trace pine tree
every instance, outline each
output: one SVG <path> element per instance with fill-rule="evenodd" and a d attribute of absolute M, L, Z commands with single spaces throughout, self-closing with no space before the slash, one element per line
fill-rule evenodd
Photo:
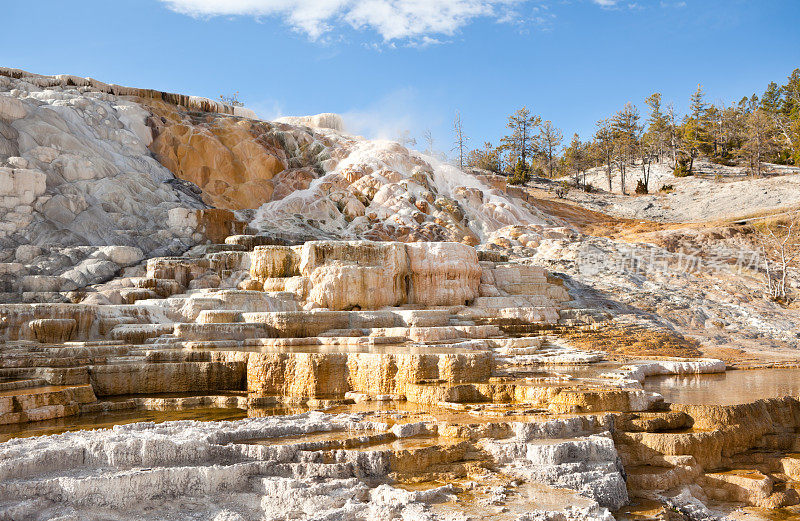
<path fill-rule="evenodd" d="M 756 102 L 752 102 L 750 111 L 745 120 L 745 135 L 746 139 L 740 151 L 740 155 L 747 159 L 752 173 L 756 176 L 760 176 L 762 172 L 762 163 L 769 159 L 777 150 L 775 139 L 776 131 L 774 120 L 768 110 L 764 109 Z"/>
<path fill-rule="evenodd" d="M 553 178 L 554 176 L 557 152 L 563 141 L 563 135 L 562 131 L 553 125 L 551 121 L 547 120 L 539 126 L 538 143 L 541 153 L 544 158 L 547 169 L 548 177 Z"/>
<path fill-rule="evenodd" d="M 649 136 L 649 141 L 652 145 L 657 159 L 660 159 L 668 142 L 669 129 L 668 127 L 669 123 L 667 115 L 662 112 L 662 95 L 657 92 L 647 98 L 645 102 L 650 108 L 650 114 L 647 121 L 648 125 L 647 133 Z"/>
<path fill-rule="evenodd" d="M 569 145 L 565 150 L 563 156 L 564 165 L 566 170 L 574 175 L 576 188 L 586 182 L 581 183 L 581 174 L 585 174 L 585 172 L 589 166 L 589 159 L 587 151 L 587 146 L 582 142 L 578 133 L 574 133 Z"/>
<path fill-rule="evenodd" d="M 673 103 L 670 102 L 667 107 L 667 137 L 672 159 L 672 168 L 675 169 L 678 163 L 678 151 L 680 147 L 680 133 L 677 124 L 677 117 Z"/>
<path fill-rule="evenodd" d="M 467 157 L 467 165 L 473 167 L 482 169 L 497 173 L 500 173 L 500 155 L 498 150 L 489 142 L 485 142 L 483 149 L 477 149 L 470 151 Z"/>
<path fill-rule="evenodd" d="M 610 119 L 604 119 L 596 122 L 597 130 L 595 136 L 596 148 L 601 161 L 605 163 L 606 167 L 606 173 L 608 184 L 608 191 L 612 192 L 612 185 L 613 173 L 612 169 L 614 149 L 615 148 L 614 137 Z"/>
<path fill-rule="evenodd" d="M 621 190 L 624 195 L 626 192 L 626 182 L 627 166 L 635 164 L 639 146 L 641 127 L 638 122 L 640 118 L 638 109 L 632 103 L 627 103 L 623 109 L 616 114 L 612 121 L 612 131 L 614 135 L 614 153 L 620 173 Z"/>
<path fill-rule="evenodd" d="M 800 166 L 800 69 L 795 69 L 790 75 L 786 84 L 780 87 L 781 96 L 778 113 L 775 117 L 775 121 L 786 149 L 785 155 L 788 162 L 792 163 L 797 166 Z"/>
<path fill-rule="evenodd" d="M 512 115 L 508 117 L 507 128 L 512 132 L 501 139 L 500 149 L 508 153 L 508 160 L 511 170 L 515 170 L 519 167 L 525 170 L 530 170 L 530 165 L 528 160 L 538 153 L 538 147 L 534 138 L 536 130 L 541 123 L 541 117 L 531 114 L 528 108 L 523 106 Z"/>
<path fill-rule="evenodd" d="M 782 95 L 781 88 L 774 82 L 770 82 L 767 88 L 761 98 L 761 108 L 769 113 L 773 113 L 776 114 L 780 112 L 782 99 Z"/>
<path fill-rule="evenodd" d="M 786 85 L 782 87 L 783 95 L 782 112 L 787 116 L 789 123 L 786 130 L 781 129 L 790 145 L 792 159 L 795 166 L 800 166 L 800 68 L 794 70 L 789 77 Z"/>
<path fill-rule="evenodd" d="M 687 173 L 690 174 L 693 172 L 694 161 L 707 146 L 708 142 L 708 131 L 707 106 L 701 84 L 697 89 L 691 97 L 690 106 L 690 113 L 685 120 L 682 131 L 682 142 L 684 147 L 683 151 L 688 157 L 688 164 Z"/>

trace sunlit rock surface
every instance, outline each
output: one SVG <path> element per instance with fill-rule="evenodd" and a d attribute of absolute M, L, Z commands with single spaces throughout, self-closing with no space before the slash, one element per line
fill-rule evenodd
<path fill-rule="evenodd" d="M 709 353 L 697 338 L 793 341 L 798 331 L 790 311 L 740 296 L 755 285 L 753 272 L 738 276 L 625 270 L 586 264 L 587 253 L 609 260 L 631 253 L 626 240 L 586 236 L 585 230 L 608 216 L 563 203 L 532 198 L 527 188 L 506 186 L 505 178 L 477 170 L 465 172 L 390 141 L 372 141 L 344 133 L 344 121 L 334 113 L 264 122 L 250 111 L 206 99 L 124 87 L 71 76 L 44 77 L 9 68 L 0 70 L 0 437 L 0 483 L 0 519 L 386 519 L 610 521 L 616 519 L 718 519 L 738 509 L 768 518 L 772 509 L 798 516 L 798 398 L 742 392 L 732 404 L 666 402 L 652 383 L 657 375 L 686 378 L 685 385 L 706 385 L 703 375 L 723 376 L 740 359 L 733 347 Z M 638 244 L 640 251 L 676 265 L 680 255 L 651 244 Z M 47 437 L 14 439 L 20 435 L 114 426 Z"/>
<path fill-rule="evenodd" d="M 606 520 L 614 518 L 598 504 L 619 493 L 611 485 L 597 484 L 582 497 L 539 484 L 537 501 L 533 495 L 526 504 L 516 504 L 512 497 L 520 486 L 477 466 L 470 470 L 467 452 L 474 449 L 468 438 L 439 441 L 437 424 L 394 424 L 371 420 L 362 414 L 336 415 L 313 413 L 279 418 L 260 418 L 218 423 L 176 422 L 161 425 L 137 424 L 107 430 L 66 433 L 55 437 L 12 440 L 0 447 L 4 463 L 0 472 L 0 512 L 8 519 L 50 519 L 61 516 L 101 520 L 113 512 L 116 519 L 136 519 L 156 515 L 163 519 L 190 514 L 208 519 L 287 519 L 319 519 L 320 514 L 332 519 L 398 519 L 410 520 L 458 519 L 459 495 L 467 492 L 486 503 L 486 511 L 507 512 L 511 509 L 493 506 L 508 503 L 527 512 L 517 519 L 556 519 L 548 507 L 558 500 L 573 503 L 559 519 Z M 466 475 L 454 483 L 416 490 L 394 480 L 439 466 L 458 468 L 466 464 Z M 573 480 L 593 480 L 575 470 L 569 460 L 579 454 L 572 451 L 572 456 L 543 455 L 534 464 L 544 465 L 555 473 L 573 474 Z M 594 450 L 600 460 L 615 456 L 612 448 Z M 484 489 L 475 479 L 498 483 Z M 587 436 L 584 443 L 595 444 L 600 438 Z"/>

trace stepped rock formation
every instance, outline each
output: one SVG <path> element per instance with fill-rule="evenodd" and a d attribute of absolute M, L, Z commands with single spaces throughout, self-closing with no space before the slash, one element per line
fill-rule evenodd
<path fill-rule="evenodd" d="M 202 98 L 110 85 L 95 80 L 66 76 L 41 76 L 14 69 L 0 69 L 0 201 L 2 254 L 0 272 L 4 300 L 65 301 L 64 293 L 109 280 L 121 269 L 151 256 L 179 254 L 204 241 L 218 242 L 248 227 L 295 241 L 313 238 L 340 238 L 412 241 L 450 240 L 475 245 L 492 230 L 514 223 L 542 224 L 548 221 L 546 215 L 473 177 L 465 177 L 454 169 L 391 142 L 373 142 L 341 133 L 341 119 L 331 114 L 273 122 L 258 121 L 251 112 Z M 243 211 L 236 215 L 223 213 L 229 210 Z"/>
<path fill-rule="evenodd" d="M 603 214 L 532 197 L 525 187 L 507 187 L 504 177 L 478 171 L 467 173 L 397 144 L 348 135 L 341 117 L 330 113 L 265 122 L 246 109 L 196 97 L 119 86 L 72 76 L 40 76 L 13 69 L 0 69 L 0 441 L 0 519 L 346 519 L 576 521 L 721 519 L 739 509 L 756 519 L 800 514 L 800 402 L 795 395 L 727 406 L 667 402 L 645 383 L 657 375 L 724 375 L 728 366 L 696 338 L 797 341 L 791 313 L 738 295 L 747 278 L 639 270 L 584 262 L 630 254 L 625 241 L 583 235 Z M 679 263 L 681 254 L 649 244 L 636 246 L 667 265 Z M 744 351 L 722 349 L 728 363 L 739 364 Z"/>

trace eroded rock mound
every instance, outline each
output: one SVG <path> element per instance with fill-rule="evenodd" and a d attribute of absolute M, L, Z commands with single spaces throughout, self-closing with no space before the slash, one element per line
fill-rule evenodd
<path fill-rule="evenodd" d="M 209 205 L 233 210 L 254 209 L 269 201 L 277 200 L 296 190 L 304 189 L 330 165 L 332 141 L 306 128 L 251 119 L 225 117 L 214 113 L 185 113 L 175 106 L 160 102 L 145 102 L 154 115 L 149 121 L 155 136 L 150 146 L 157 159 L 177 177 L 198 186 L 202 191 L 203 200 Z"/>

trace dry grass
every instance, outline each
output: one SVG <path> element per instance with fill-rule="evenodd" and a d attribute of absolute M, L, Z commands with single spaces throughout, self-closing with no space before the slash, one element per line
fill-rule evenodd
<path fill-rule="evenodd" d="M 585 208 L 573 202 L 557 198 L 543 189 L 532 188 L 525 188 L 529 198 L 525 201 L 545 213 L 563 219 L 583 233 L 589 235 L 625 239 L 629 236 L 641 233 L 648 233 L 663 230 L 680 228 L 686 225 L 678 223 L 661 223 L 645 220 L 620 218 Z"/>
<path fill-rule="evenodd" d="M 620 327 L 612 325 L 595 330 L 577 330 L 565 332 L 563 336 L 574 346 L 581 349 L 592 351 L 600 351 L 606 353 L 612 357 L 665 357 L 698 358 L 703 356 L 699 342 L 676 333 L 660 331 L 653 331 L 632 327 Z"/>

